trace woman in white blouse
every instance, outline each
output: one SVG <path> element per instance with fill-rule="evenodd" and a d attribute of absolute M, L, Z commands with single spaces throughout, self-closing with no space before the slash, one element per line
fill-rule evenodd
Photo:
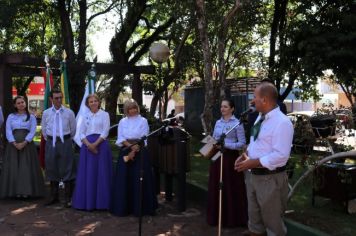
<path fill-rule="evenodd" d="M 43 176 L 40 167 L 36 148 L 33 139 L 35 135 L 37 122 L 35 116 L 28 112 L 25 100 L 23 96 L 16 96 L 13 101 L 15 112 L 9 115 L 6 122 L 6 137 L 8 141 L 3 162 L 3 167 L 0 179 L 0 198 L 11 197 L 23 198 L 34 197 L 39 197 L 44 196 L 45 192 Z"/>
<path fill-rule="evenodd" d="M 108 113 L 100 109 L 100 98 L 95 94 L 91 94 L 86 99 L 86 104 L 90 110 L 86 115 L 84 120 L 77 132 L 80 132 L 80 136 L 82 143 L 80 151 L 80 155 L 79 164 L 77 172 L 76 183 L 75 189 L 72 200 L 72 207 L 81 210 L 91 210 L 98 209 L 102 210 L 109 209 L 111 196 L 112 166 L 112 155 L 109 143 L 107 140 L 110 126 L 110 121 Z"/>
<path fill-rule="evenodd" d="M 117 164 L 113 187 L 113 195 L 111 211 L 114 215 L 120 216 L 124 216 L 132 214 L 135 216 L 140 216 L 140 169 L 142 164 L 143 175 L 142 188 L 142 215 L 154 215 L 157 207 L 157 197 L 156 199 L 152 168 L 146 147 L 146 143 L 140 146 L 136 144 L 134 145 L 141 138 L 149 133 L 149 128 L 147 120 L 139 114 L 140 112 L 138 104 L 134 100 L 130 99 L 124 103 L 124 110 L 126 117 L 120 120 L 118 127 L 118 137 L 116 143 L 121 149 Z M 135 155 L 129 154 L 134 153 Z"/>

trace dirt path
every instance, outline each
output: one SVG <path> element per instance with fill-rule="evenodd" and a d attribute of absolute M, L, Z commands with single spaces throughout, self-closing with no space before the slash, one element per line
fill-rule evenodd
<path fill-rule="evenodd" d="M 59 205 L 51 207 L 43 207 L 44 198 L 37 200 L 4 200 L 0 201 L 0 235 L 3 236 L 48 236 L 91 235 L 101 235 L 105 236 L 116 235 L 130 236 L 131 235 L 138 235 L 138 218 L 134 217 L 115 217 L 104 211 L 100 211 L 86 212 L 63 208 Z M 142 235 L 147 236 L 157 235 L 162 236 L 166 235 L 187 236 L 204 236 L 217 235 L 217 228 L 208 226 L 205 222 L 205 209 L 201 206 L 189 205 L 186 212 L 183 214 L 176 211 L 174 203 L 166 203 L 160 199 L 160 207 L 157 216 L 151 217 L 144 217 L 142 227 Z M 227 236 L 233 235 L 238 236 L 245 229 L 239 228 L 235 229 L 223 229 L 222 235 Z"/>

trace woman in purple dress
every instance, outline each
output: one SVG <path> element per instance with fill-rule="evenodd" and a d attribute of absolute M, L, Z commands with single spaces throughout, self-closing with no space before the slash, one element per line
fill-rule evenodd
<path fill-rule="evenodd" d="M 110 126 L 110 121 L 108 113 L 100 109 L 100 100 L 98 96 L 94 94 L 87 96 L 86 103 L 90 110 L 85 116 L 85 118 L 79 130 L 82 143 L 80 151 L 79 167 L 77 172 L 76 185 L 72 200 L 72 207 L 76 209 L 84 210 L 88 210 L 101 209 L 99 210 L 109 209 L 111 197 L 112 169 L 112 156 L 109 143 L 106 139 L 108 135 Z"/>
<path fill-rule="evenodd" d="M 246 142 L 243 125 L 239 124 L 228 134 L 224 140 L 225 144 L 225 150 L 223 156 L 223 174 L 222 178 L 223 182 L 222 197 L 222 227 L 229 227 L 246 226 L 248 218 L 247 209 L 247 202 L 246 189 L 244 181 L 244 174 L 234 170 L 234 163 L 239 155 L 238 150 L 242 150 Z M 208 224 L 214 226 L 218 224 L 219 208 L 219 190 L 220 168 L 220 158 L 211 163 L 209 174 L 208 199 L 207 220 Z M 221 103 L 221 107 L 220 109 L 222 117 L 216 123 L 214 129 L 213 136 L 217 141 L 223 133 L 224 134 L 240 121 L 233 115 L 235 108 L 233 101 L 229 99 L 224 99 Z"/>

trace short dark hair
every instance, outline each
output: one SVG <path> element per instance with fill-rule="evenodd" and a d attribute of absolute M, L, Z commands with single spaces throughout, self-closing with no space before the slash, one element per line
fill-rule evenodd
<path fill-rule="evenodd" d="M 62 91 L 58 89 L 52 89 L 50 92 L 50 97 L 53 98 L 53 94 L 57 93 L 61 93 L 62 95 Z"/>
<path fill-rule="evenodd" d="M 228 102 L 229 106 L 235 110 L 235 106 L 234 101 L 230 98 L 224 98 L 224 100 L 223 98 L 221 102 L 225 101 Z"/>

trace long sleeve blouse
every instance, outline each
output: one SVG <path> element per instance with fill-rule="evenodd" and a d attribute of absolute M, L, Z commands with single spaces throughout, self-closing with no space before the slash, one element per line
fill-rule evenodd
<path fill-rule="evenodd" d="M 244 129 L 242 124 L 240 124 L 232 130 L 229 134 L 227 134 L 225 139 L 224 140 L 225 144 L 225 148 L 233 150 L 238 150 L 243 148 L 243 147 L 246 143 L 246 139 Z M 228 132 L 235 124 L 240 123 L 238 119 L 234 116 L 233 116 L 228 120 L 227 121 L 222 118 L 216 122 L 214 129 L 213 135 L 214 139 L 218 140 L 222 134 Z"/>
<path fill-rule="evenodd" d="M 118 127 L 118 136 L 117 140 L 115 144 L 120 147 L 123 146 L 122 142 L 132 139 L 139 139 L 149 133 L 149 128 L 148 123 L 146 119 L 140 115 L 136 115 L 138 116 L 130 117 L 126 117 L 120 120 Z"/>
<path fill-rule="evenodd" d="M 99 110 L 99 111 L 95 113 L 89 112 L 85 115 L 84 120 L 81 124 L 79 132 L 80 132 L 80 139 L 82 140 L 88 136 L 88 135 L 95 134 L 100 134 L 100 138 L 106 139 L 109 133 L 110 125 L 110 121 L 109 114 L 103 110 Z"/>
<path fill-rule="evenodd" d="M 37 124 L 35 116 L 31 114 L 30 119 L 26 121 L 27 117 L 27 114 L 23 114 L 13 113 L 8 116 L 6 123 L 6 136 L 9 143 L 16 141 L 13 135 L 13 130 L 20 129 L 24 129 L 29 130 L 29 133 L 26 135 L 25 140 L 30 143 L 33 139 L 35 135 L 36 131 L 36 126 Z"/>

